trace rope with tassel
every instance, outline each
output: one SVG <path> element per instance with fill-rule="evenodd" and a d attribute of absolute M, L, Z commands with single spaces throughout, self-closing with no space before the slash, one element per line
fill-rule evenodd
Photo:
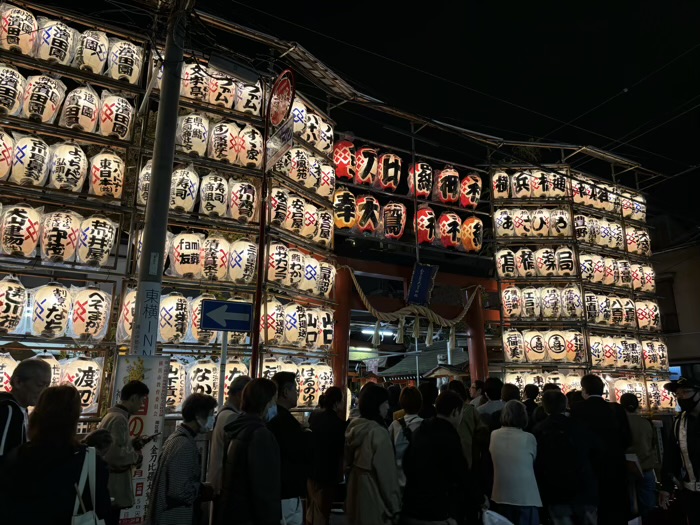
<path fill-rule="evenodd" d="M 377 319 L 372 340 L 373 347 L 380 346 L 380 327 L 382 322 L 398 322 L 397 343 L 401 344 L 405 341 L 403 335 L 405 324 L 405 317 L 410 316 L 416 316 L 413 331 L 414 338 L 418 339 L 420 335 L 420 324 L 419 317 L 425 317 L 429 323 L 427 331 L 426 346 L 430 346 L 432 342 L 433 330 L 434 325 L 450 329 L 449 341 L 451 349 L 456 346 L 456 336 L 455 327 L 466 315 L 471 306 L 476 295 L 484 289 L 481 285 L 467 286 L 467 290 L 474 289 L 473 293 L 469 294 L 468 299 L 462 311 L 454 319 L 447 319 L 439 315 L 427 307 L 418 305 L 408 305 L 394 312 L 380 312 L 373 307 L 364 293 L 351 267 L 347 266 L 340 266 L 338 270 L 348 270 L 361 300 L 367 311 Z"/>

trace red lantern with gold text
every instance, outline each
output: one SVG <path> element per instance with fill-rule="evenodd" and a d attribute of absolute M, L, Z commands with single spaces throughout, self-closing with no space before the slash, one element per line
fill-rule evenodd
<path fill-rule="evenodd" d="M 363 147 L 359 149 L 358 148 L 356 156 L 357 168 L 355 176 L 355 184 L 362 185 L 372 185 L 377 177 L 378 165 L 378 153 L 376 149 L 367 147 Z"/>
<path fill-rule="evenodd" d="M 354 227 L 357 220 L 357 212 L 356 199 L 352 192 L 345 188 L 340 188 L 335 191 L 333 198 L 333 204 L 334 222 L 335 228 L 341 229 Z"/>
<path fill-rule="evenodd" d="M 364 233 L 375 233 L 379 227 L 380 209 L 380 205 L 377 199 L 370 195 L 365 195 L 357 198 L 357 223 L 356 225 L 359 232 Z"/>
<path fill-rule="evenodd" d="M 433 210 L 427 206 L 423 206 L 417 210 L 415 224 L 416 235 L 418 244 L 433 244 L 435 240 L 436 226 L 436 216 Z"/>
<path fill-rule="evenodd" d="M 402 162 L 400 157 L 394 154 L 386 153 L 379 156 L 378 171 L 378 176 L 376 180 L 376 184 L 381 190 L 394 192 L 400 183 L 401 178 Z"/>
<path fill-rule="evenodd" d="M 460 206 L 467 208 L 476 208 L 480 201 L 482 182 L 480 177 L 477 174 L 473 173 L 468 175 L 461 181 L 460 190 Z"/>
<path fill-rule="evenodd" d="M 438 221 L 439 225 L 440 237 L 442 245 L 446 248 L 458 248 L 460 241 L 461 219 L 456 213 L 442 213 Z"/>
<path fill-rule="evenodd" d="M 346 179 L 352 181 L 355 179 L 356 169 L 356 156 L 355 147 L 353 143 L 349 141 L 340 141 L 335 144 L 333 159 L 336 166 L 336 179 Z"/>

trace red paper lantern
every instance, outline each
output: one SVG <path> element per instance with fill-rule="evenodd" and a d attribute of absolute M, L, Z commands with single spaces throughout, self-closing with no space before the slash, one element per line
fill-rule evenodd
<path fill-rule="evenodd" d="M 463 221 L 461 228 L 460 236 L 463 248 L 468 252 L 480 252 L 483 242 L 483 223 L 481 219 L 472 216 Z"/>
<path fill-rule="evenodd" d="M 355 147 L 353 143 L 348 141 L 340 141 L 335 144 L 333 158 L 336 165 L 336 179 L 346 179 L 352 181 L 355 179 L 356 169 L 356 158 Z"/>
<path fill-rule="evenodd" d="M 359 185 L 372 185 L 377 177 L 378 163 L 378 153 L 376 149 L 364 147 L 357 150 L 356 159 L 357 165 L 357 169 L 355 177 L 355 183 Z"/>
<path fill-rule="evenodd" d="M 401 203 L 390 202 L 383 208 L 383 214 L 384 236 L 388 239 L 401 239 L 404 233 L 406 224 L 407 210 L 405 205 Z"/>
<path fill-rule="evenodd" d="M 480 201 L 482 182 L 480 177 L 476 174 L 472 173 L 467 175 L 461 182 L 460 189 L 460 206 L 467 208 L 469 207 L 476 208 Z"/>
<path fill-rule="evenodd" d="M 434 179 L 432 167 L 427 162 L 417 162 L 409 168 L 408 187 L 410 196 L 414 195 L 414 191 L 418 198 L 428 198 L 432 192 Z"/>
<path fill-rule="evenodd" d="M 380 205 L 377 199 L 370 195 L 365 195 L 357 198 L 357 227 L 359 232 L 368 233 L 372 233 L 376 232 L 379 226 L 380 210 Z"/>
<path fill-rule="evenodd" d="M 394 154 L 386 153 L 379 157 L 377 185 L 384 191 L 395 191 L 400 183 L 401 178 L 402 162 L 400 157 Z"/>
<path fill-rule="evenodd" d="M 439 219 L 440 238 L 442 243 L 445 248 L 455 248 L 459 246 L 460 242 L 461 220 L 457 214 L 453 213 L 442 213 Z"/>
<path fill-rule="evenodd" d="M 434 212 L 430 207 L 425 206 L 418 209 L 416 215 L 415 227 L 418 244 L 431 244 L 435 241 L 436 225 L 436 216 Z"/>
<path fill-rule="evenodd" d="M 460 182 L 459 173 L 454 169 L 450 167 L 446 167 L 445 169 L 439 172 L 434 190 L 433 200 L 443 203 L 456 203 L 459 201 L 460 189 Z"/>

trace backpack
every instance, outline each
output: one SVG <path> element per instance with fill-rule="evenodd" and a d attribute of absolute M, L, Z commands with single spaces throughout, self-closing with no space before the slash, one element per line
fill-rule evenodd
<path fill-rule="evenodd" d="M 413 432 L 407 424 L 405 420 L 405 417 L 402 417 L 398 419 L 400 425 L 404 436 L 410 445 L 412 441 Z"/>

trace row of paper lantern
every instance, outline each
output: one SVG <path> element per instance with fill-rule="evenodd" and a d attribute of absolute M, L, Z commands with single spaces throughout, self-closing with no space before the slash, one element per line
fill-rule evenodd
<path fill-rule="evenodd" d="M 544 333 L 536 330 L 527 330 L 522 332 L 515 329 L 507 329 L 502 336 L 504 354 L 506 362 L 520 363 L 531 362 L 555 362 L 584 363 L 588 362 L 584 337 L 581 332 L 573 330 L 563 331 L 551 330 Z"/>
<path fill-rule="evenodd" d="M 110 294 L 94 286 L 80 287 L 73 286 L 69 288 L 57 282 L 52 282 L 28 291 L 17 277 L 9 275 L 0 281 L 0 333 L 29 334 L 47 339 L 68 336 L 78 341 L 95 342 L 102 340 L 106 334 L 110 316 L 112 298 Z"/>
<path fill-rule="evenodd" d="M 620 250 L 624 249 L 630 253 L 651 257 L 651 249 L 649 232 L 644 228 L 639 228 L 627 225 L 624 229 L 624 237 L 626 244 L 623 240 L 623 229 L 620 223 L 599 218 L 582 215 L 574 215 L 574 227 L 575 235 L 578 241 L 596 245 Z"/>
<path fill-rule="evenodd" d="M 329 298 L 335 283 L 336 273 L 336 268 L 331 262 L 320 260 L 312 254 L 306 255 L 294 248 L 289 248 L 284 242 L 272 242 L 269 246 L 266 281 L 298 289 L 303 292 L 326 298 Z"/>
<path fill-rule="evenodd" d="M 368 147 L 355 148 L 354 143 L 344 140 L 335 144 L 334 151 L 334 159 L 336 166 L 336 175 L 339 180 L 344 180 L 360 185 L 372 186 L 384 191 L 395 192 L 401 183 L 402 173 L 402 159 L 393 153 L 380 153 L 376 148 Z M 462 178 L 457 170 L 450 166 L 434 173 L 432 168 L 427 162 L 419 161 L 409 167 L 407 178 L 409 195 L 426 199 L 431 197 L 436 202 L 459 205 L 466 208 L 475 208 L 480 202 L 482 187 L 481 177 L 475 173 L 471 173 Z"/>
<path fill-rule="evenodd" d="M 341 187 L 335 192 L 333 200 L 334 224 L 337 229 L 350 229 L 360 234 L 378 235 L 389 239 L 398 240 L 403 237 L 408 217 L 407 208 L 401 203 L 391 202 L 382 207 L 377 198 L 371 195 L 364 195 L 357 197 L 349 190 Z M 418 244 L 440 244 L 446 248 L 460 248 L 470 252 L 480 252 L 483 242 L 483 222 L 477 217 L 469 217 L 464 220 L 455 212 L 443 212 L 437 220 L 435 213 L 429 206 L 421 206 L 417 211 L 414 226 Z"/>
<path fill-rule="evenodd" d="M 581 276 L 584 281 L 622 287 L 645 292 L 654 292 L 656 288 L 655 273 L 652 265 L 632 263 L 628 260 L 610 257 L 604 257 L 594 254 L 581 253 L 579 257 Z"/>
<path fill-rule="evenodd" d="M 503 314 L 504 319 L 511 320 L 521 319 L 526 320 L 553 319 L 582 319 L 584 311 L 583 295 L 578 284 L 571 284 L 561 288 L 550 286 L 521 288 L 513 286 L 504 288 L 501 293 Z"/>
<path fill-rule="evenodd" d="M 283 304 L 274 297 L 269 297 L 267 301 L 263 304 L 260 323 L 261 338 L 262 342 L 268 345 L 279 345 L 300 347 L 312 350 L 329 350 L 332 344 L 334 335 L 334 316 L 332 310 L 324 308 L 309 308 L 294 302 Z"/>
<path fill-rule="evenodd" d="M 512 198 L 516 199 L 545 198 L 561 199 L 573 195 L 574 203 L 609 212 L 622 213 L 623 217 L 640 221 L 646 221 L 646 200 L 641 194 L 623 190 L 619 190 L 614 186 L 593 181 L 578 174 L 574 180 L 564 173 L 550 172 L 534 169 L 532 170 L 519 170 L 509 175 L 506 171 L 500 170 L 492 173 L 492 190 L 494 199 L 503 199 Z"/>
<path fill-rule="evenodd" d="M 0 49 L 13 51 L 52 63 L 74 67 L 97 74 L 102 74 L 106 65 L 106 75 L 111 78 L 137 84 L 142 69 L 144 49 L 128 41 L 108 37 L 103 31 L 88 30 L 81 33 L 62 22 L 42 17 L 36 18 L 30 11 L 8 4 L 3 4 L 0 14 L 4 22 L 0 28 Z"/>
<path fill-rule="evenodd" d="M 330 208 L 318 207 L 313 203 L 293 192 L 281 187 L 273 187 L 270 192 L 269 206 L 270 214 L 270 224 L 277 226 L 307 239 L 320 246 L 329 247 L 333 244 L 333 236 L 334 216 Z"/>
<path fill-rule="evenodd" d="M 593 334 L 588 336 L 588 342 L 591 355 L 591 366 L 603 368 L 614 367 L 622 369 L 641 369 L 643 362 L 645 370 L 662 371 L 668 371 L 668 353 L 666 344 L 661 340 L 648 339 L 638 340 L 634 338 L 618 336 L 601 336 Z"/>
<path fill-rule="evenodd" d="M 78 390 L 81 401 L 82 413 L 85 415 L 97 413 L 98 409 L 99 395 L 102 379 L 102 358 L 93 359 L 85 356 L 76 357 L 59 361 L 49 352 L 39 354 L 29 359 L 40 359 L 51 366 L 51 381 L 50 386 L 57 386 L 61 384 L 71 384 Z M 13 359 L 9 353 L 0 353 L 0 392 L 11 392 L 10 379 L 18 363 Z"/>
<path fill-rule="evenodd" d="M 59 211 L 43 213 L 43 208 L 33 208 L 25 204 L 12 205 L 4 209 L 0 203 L 1 218 L 0 223 L 0 246 L 6 255 L 32 258 L 36 255 L 39 245 L 42 260 L 61 263 L 74 261 L 89 266 L 103 266 L 108 263 L 109 256 L 117 238 L 118 225 L 106 217 L 99 215 L 84 218 L 72 211 Z"/>
<path fill-rule="evenodd" d="M 300 97 L 296 96 L 293 103 L 291 111 L 293 130 L 294 135 L 301 137 L 304 141 L 325 154 L 330 155 L 333 149 L 333 145 L 334 133 L 332 124 L 309 108 Z"/>
<path fill-rule="evenodd" d="M 277 173 L 285 176 L 326 199 L 330 199 L 335 190 L 336 180 L 335 168 L 331 162 L 316 156 L 304 147 L 294 147 L 285 152 L 283 156 L 275 164 L 273 169 Z"/>
<path fill-rule="evenodd" d="M 508 279 L 520 277 L 537 277 L 572 276 L 577 274 L 574 250 L 568 246 L 562 246 L 558 248 L 544 247 L 534 251 L 526 247 L 520 248 L 516 253 L 507 248 L 496 251 L 497 275 L 502 279 Z"/>
<path fill-rule="evenodd" d="M 584 296 L 586 315 L 588 322 L 595 324 L 619 327 L 635 328 L 635 324 L 641 330 L 659 331 L 661 327 L 661 318 L 658 303 L 654 301 L 634 301 L 630 298 L 606 294 L 597 294 L 587 291 Z"/>
<path fill-rule="evenodd" d="M 110 149 L 105 149 L 89 160 L 82 148 L 73 141 L 60 142 L 49 146 L 40 136 L 15 133 L 11 135 L 0 130 L 0 180 L 24 186 L 48 187 L 76 192 L 80 192 L 88 178 L 89 193 L 100 197 L 121 198 L 123 188 L 125 169 L 125 162 Z"/>
<path fill-rule="evenodd" d="M 571 237 L 573 233 L 570 213 L 567 209 L 561 208 L 552 209 L 542 208 L 531 210 L 527 209 L 501 208 L 495 210 L 494 215 L 495 232 L 497 237 Z"/>

